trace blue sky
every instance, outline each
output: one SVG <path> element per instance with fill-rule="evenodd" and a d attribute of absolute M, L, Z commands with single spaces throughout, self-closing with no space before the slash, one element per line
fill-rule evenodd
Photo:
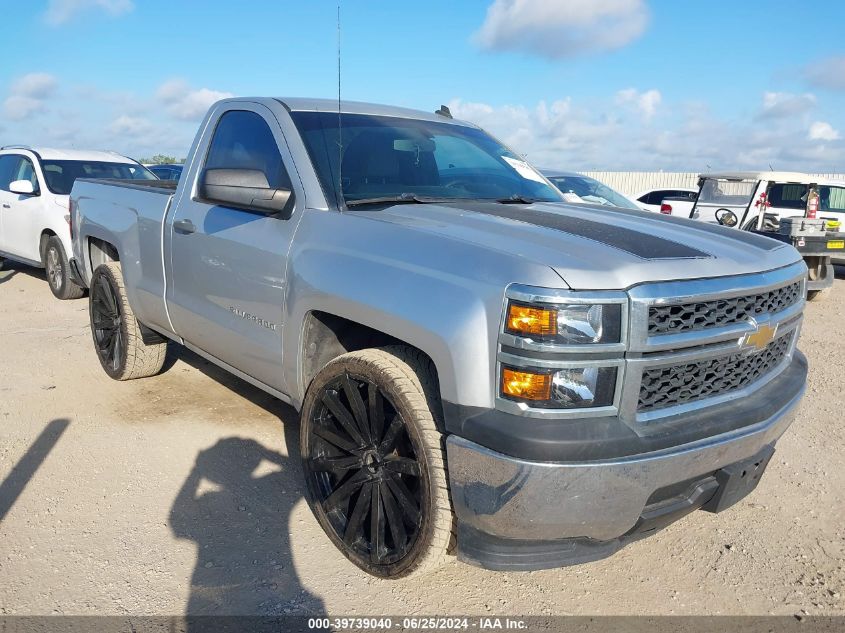
<path fill-rule="evenodd" d="M 539 166 L 579 169 L 700 171 L 709 168 L 766 168 L 845 172 L 845 38 L 845 2 L 816 0 L 799 5 L 777 0 L 686 2 L 667 0 L 482 0 L 403 2 L 341 0 L 343 98 L 386 103 L 431 110 L 446 102 L 457 116 L 479 123 Z M 159 0 L 32 0 L 5 6 L 0 73 L 0 142 L 115 149 L 136 156 L 164 153 L 184 157 L 202 114 L 212 100 L 227 95 L 337 96 L 337 1 L 178 2 Z"/>

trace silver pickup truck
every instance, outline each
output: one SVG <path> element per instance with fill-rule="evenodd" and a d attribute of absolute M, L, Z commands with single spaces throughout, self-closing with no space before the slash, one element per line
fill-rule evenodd
<path fill-rule="evenodd" d="M 536 569 L 597 560 L 699 508 L 718 513 L 754 489 L 803 394 L 808 365 L 796 346 L 805 303 L 806 267 L 793 247 L 754 234 L 639 211 L 563 203 L 556 189 L 526 162 L 474 125 L 453 120 L 446 109 L 434 114 L 374 105 L 298 99 L 242 98 L 218 102 L 203 119 L 179 183 L 77 180 L 72 192 L 72 230 L 79 275 L 90 288 L 90 320 L 96 352 L 106 373 L 119 381 L 160 372 L 168 342 L 180 344 L 294 406 L 301 415 L 301 450 L 307 499 L 327 536 L 352 562 L 373 575 L 391 578 L 427 570 L 454 552 L 462 560 L 493 569 Z"/>

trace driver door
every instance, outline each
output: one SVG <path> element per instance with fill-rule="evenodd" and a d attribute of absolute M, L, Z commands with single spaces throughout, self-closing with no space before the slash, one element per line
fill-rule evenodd
<path fill-rule="evenodd" d="M 291 185 L 292 161 L 281 128 L 270 110 L 261 105 L 244 103 L 222 114 L 208 140 L 197 146 L 195 156 L 206 156 L 183 177 L 193 180 L 193 196 L 188 188 L 169 217 L 164 231 L 170 241 L 170 280 L 167 291 L 168 308 L 174 331 L 187 342 L 240 371 L 276 389 L 281 390 L 282 334 L 285 318 L 287 255 L 295 227 L 301 215 L 304 197 L 298 182 Z M 263 170 L 269 184 L 285 184 L 294 191 L 295 205 L 291 217 L 286 219 L 199 200 L 196 194 L 198 177 L 204 168 Z"/>

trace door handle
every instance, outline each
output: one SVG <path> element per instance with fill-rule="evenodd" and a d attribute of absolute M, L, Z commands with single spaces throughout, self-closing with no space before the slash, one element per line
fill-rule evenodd
<path fill-rule="evenodd" d="M 10 208 L 10 205 L 6 203 L 4 203 L 3 202 L 2 207 L 8 209 Z"/>
<path fill-rule="evenodd" d="M 175 231 L 181 233 L 186 234 L 190 234 L 196 232 L 196 228 L 192 221 L 188 219 L 183 220 L 179 220 L 174 222 L 173 226 Z"/>

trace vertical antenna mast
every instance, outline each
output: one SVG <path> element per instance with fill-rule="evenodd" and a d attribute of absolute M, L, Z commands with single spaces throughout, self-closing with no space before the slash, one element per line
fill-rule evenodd
<path fill-rule="evenodd" d="M 337 102 L 338 124 L 338 186 L 339 196 L 338 205 L 342 206 L 344 200 L 342 186 L 342 167 L 343 149 L 342 138 L 341 115 L 341 25 L 340 0 L 337 5 L 337 77 Z"/>

